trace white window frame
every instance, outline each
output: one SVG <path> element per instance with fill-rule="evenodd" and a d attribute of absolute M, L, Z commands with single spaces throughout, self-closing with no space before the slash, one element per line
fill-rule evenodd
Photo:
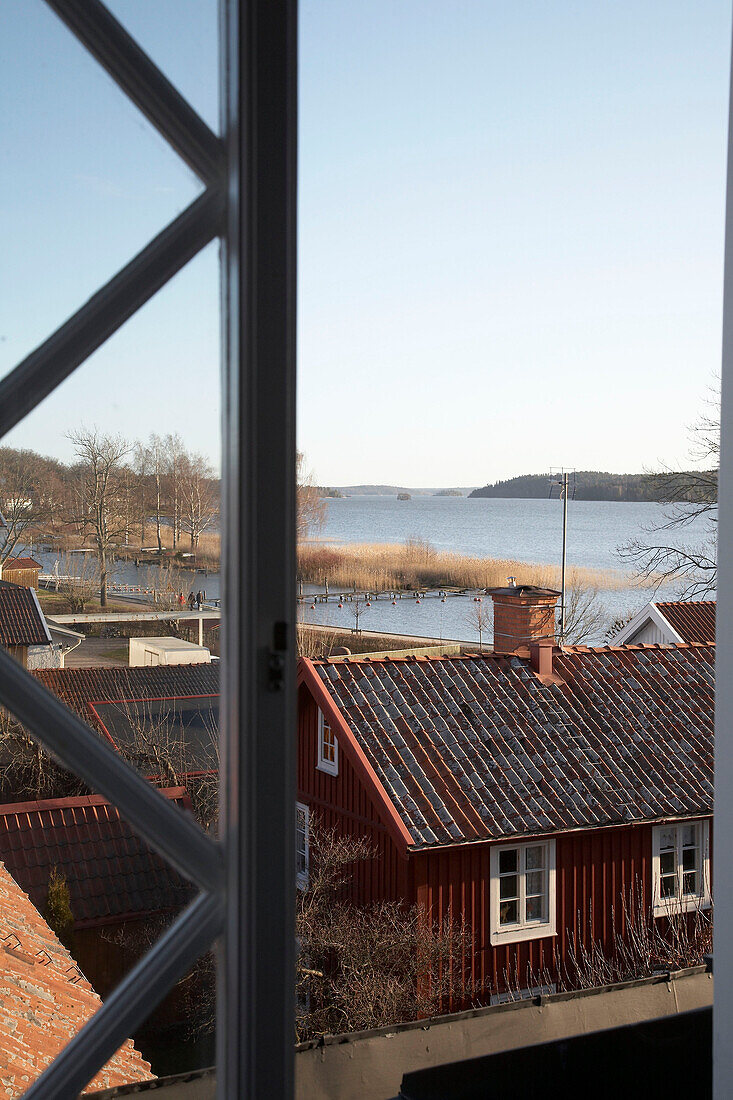
<path fill-rule="evenodd" d="M 692 820 L 672 821 L 652 828 L 652 901 L 654 917 L 666 917 L 679 913 L 709 908 L 711 904 L 709 843 L 709 819 Z M 700 854 L 699 864 L 700 886 L 699 892 L 694 895 L 681 895 L 682 875 L 682 830 L 691 825 L 696 829 L 696 846 Z M 661 877 L 660 842 L 662 833 L 671 829 L 677 830 L 676 845 L 677 891 L 674 897 L 661 898 Z"/>
<path fill-rule="evenodd" d="M 556 844 L 554 839 L 545 839 L 502 844 L 492 846 L 490 854 L 490 942 L 492 946 L 548 937 L 556 935 Z M 499 919 L 500 915 L 500 874 L 499 870 L 501 853 L 510 850 L 517 850 L 519 854 L 519 868 L 517 872 L 519 883 L 519 901 L 520 915 L 524 910 L 526 885 L 524 863 L 526 849 L 533 847 L 543 847 L 546 853 L 545 857 L 547 881 L 547 919 L 543 921 L 528 921 L 522 918 L 515 924 L 501 928 Z"/>
<path fill-rule="evenodd" d="M 303 890 L 307 889 L 309 882 L 309 819 L 310 813 L 309 808 L 305 803 L 296 802 L 295 823 L 295 849 L 296 871 L 296 885 L 298 889 Z M 299 815 L 302 814 L 304 819 L 304 846 L 305 870 L 301 872 L 297 872 L 298 850 L 298 837 L 300 832 L 299 823 Z"/>
<path fill-rule="evenodd" d="M 338 742 L 333 725 L 325 719 L 323 712 L 319 708 L 318 717 L 318 752 L 317 769 L 333 776 L 338 776 Z M 333 739 L 334 758 L 333 761 L 328 760 L 324 754 L 325 738 L 325 730 L 327 726 Z"/>

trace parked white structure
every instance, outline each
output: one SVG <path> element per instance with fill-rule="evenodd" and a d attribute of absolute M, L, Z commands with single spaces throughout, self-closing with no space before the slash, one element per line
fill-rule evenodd
<path fill-rule="evenodd" d="M 129 639 L 129 667 L 211 663 L 211 654 L 207 647 L 172 637 L 140 637 Z"/>

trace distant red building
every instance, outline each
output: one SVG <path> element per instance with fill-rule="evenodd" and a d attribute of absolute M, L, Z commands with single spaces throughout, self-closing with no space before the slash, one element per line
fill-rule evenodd
<path fill-rule="evenodd" d="M 495 591 L 495 652 L 467 657 L 301 660 L 299 681 L 297 870 L 303 883 L 308 873 L 308 828 L 312 815 L 348 834 L 369 837 L 380 858 L 356 865 L 351 891 L 355 902 L 403 899 L 437 917 L 450 911 L 467 921 L 473 941 L 463 960 L 463 998 L 501 996 L 509 974 L 516 986 L 526 973 L 553 975 L 556 959 L 565 962 L 572 937 L 609 946 L 615 930 L 622 935 L 631 893 L 653 915 L 709 906 L 713 757 L 714 646 L 557 647 L 553 643 L 555 593 L 526 586 Z"/>

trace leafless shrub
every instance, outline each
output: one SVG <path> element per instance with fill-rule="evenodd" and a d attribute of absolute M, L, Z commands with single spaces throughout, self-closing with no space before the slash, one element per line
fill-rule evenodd
<path fill-rule="evenodd" d="M 66 598 L 71 613 L 83 613 L 91 602 L 98 600 L 100 588 L 100 569 L 98 560 L 93 553 L 68 553 L 61 556 L 57 569 L 58 580 L 56 585 L 58 592 Z"/>
<path fill-rule="evenodd" d="M 0 797 L 3 802 L 46 799 L 88 793 L 87 788 L 77 777 L 67 771 L 39 744 L 22 724 L 6 709 L 0 707 Z"/>
<path fill-rule="evenodd" d="M 566 590 L 565 619 L 565 631 L 563 641 L 567 644 L 592 644 L 602 635 L 607 625 L 607 615 L 599 598 L 599 585 L 588 581 L 574 568 L 569 574 Z"/>
<path fill-rule="evenodd" d="M 417 907 L 408 908 L 396 902 L 382 902 L 362 907 L 344 899 L 356 862 L 376 858 L 376 853 L 364 838 L 343 836 L 311 819 L 311 865 L 309 887 L 298 895 L 296 929 L 300 952 L 297 970 L 296 1036 L 299 1041 L 324 1034 L 367 1029 L 434 1014 L 457 984 L 459 962 L 466 937 L 466 929 L 449 914 L 435 922 Z"/>

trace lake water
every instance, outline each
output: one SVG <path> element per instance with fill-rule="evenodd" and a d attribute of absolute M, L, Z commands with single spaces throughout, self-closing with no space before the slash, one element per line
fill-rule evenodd
<path fill-rule="evenodd" d="M 452 551 L 473 556 L 559 564 L 561 557 L 562 503 L 558 500 L 432 497 L 414 497 L 407 502 L 384 496 L 356 496 L 326 501 L 327 519 L 319 538 L 325 541 L 346 543 L 403 542 L 409 538 L 426 539 L 439 551 Z M 568 512 L 568 564 L 628 575 L 628 582 L 619 589 L 601 590 L 599 597 L 608 622 L 643 606 L 653 594 L 637 587 L 616 554 L 617 547 L 662 523 L 666 506 L 648 503 L 570 501 Z M 363 629 L 477 642 L 477 633 L 468 620 L 472 607 L 472 596 L 422 600 L 374 601 L 361 622 Z M 327 604 L 301 605 L 298 610 L 300 620 L 349 629 L 355 625 L 349 604 L 339 609 L 335 598 Z M 220 575 L 181 570 L 174 583 L 186 593 L 203 589 L 211 599 L 220 597 Z M 161 583 L 157 568 L 118 562 L 114 568 L 117 582 L 154 588 Z M 685 529 L 684 539 L 689 545 L 706 537 L 703 524 Z M 49 573 L 57 555 L 34 552 Z M 674 585 L 661 590 L 658 598 L 675 598 Z M 604 641 L 603 630 L 587 640 L 595 645 Z"/>
<path fill-rule="evenodd" d="M 562 544 L 562 503 L 558 500 L 434 497 L 414 497 L 407 502 L 376 495 L 327 500 L 327 518 L 320 539 L 336 542 L 403 542 L 409 538 L 427 539 L 436 549 L 481 557 L 506 558 L 529 562 L 560 563 Z M 616 617 L 641 608 L 653 594 L 638 587 L 617 554 L 617 547 L 663 523 L 666 506 L 655 503 L 571 501 L 568 508 L 567 564 L 623 574 L 629 581 L 619 589 L 601 590 L 598 596 L 609 624 Z M 398 600 L 396 605 L 373 601 L 361 623 L 363 629 L 475 641 L 478 635 L 468 620 L 472 604 L 471 596 L 420 600 Z M 302 621 L 349 628 L 355 624 L 349 604 L 338 610 L 336 601 L 317 605 L 313 611 L 308 603 L 298 611 Z M 691 545 L 705 538 L 705 525 L 700 523 L 684 530 L 684 540 Z M 677 594 L 674 586 L 664 586 L 658 598 L 673 598 Z M 603 629 L 587 641 L 598 644 L 604 641 Z"/>

